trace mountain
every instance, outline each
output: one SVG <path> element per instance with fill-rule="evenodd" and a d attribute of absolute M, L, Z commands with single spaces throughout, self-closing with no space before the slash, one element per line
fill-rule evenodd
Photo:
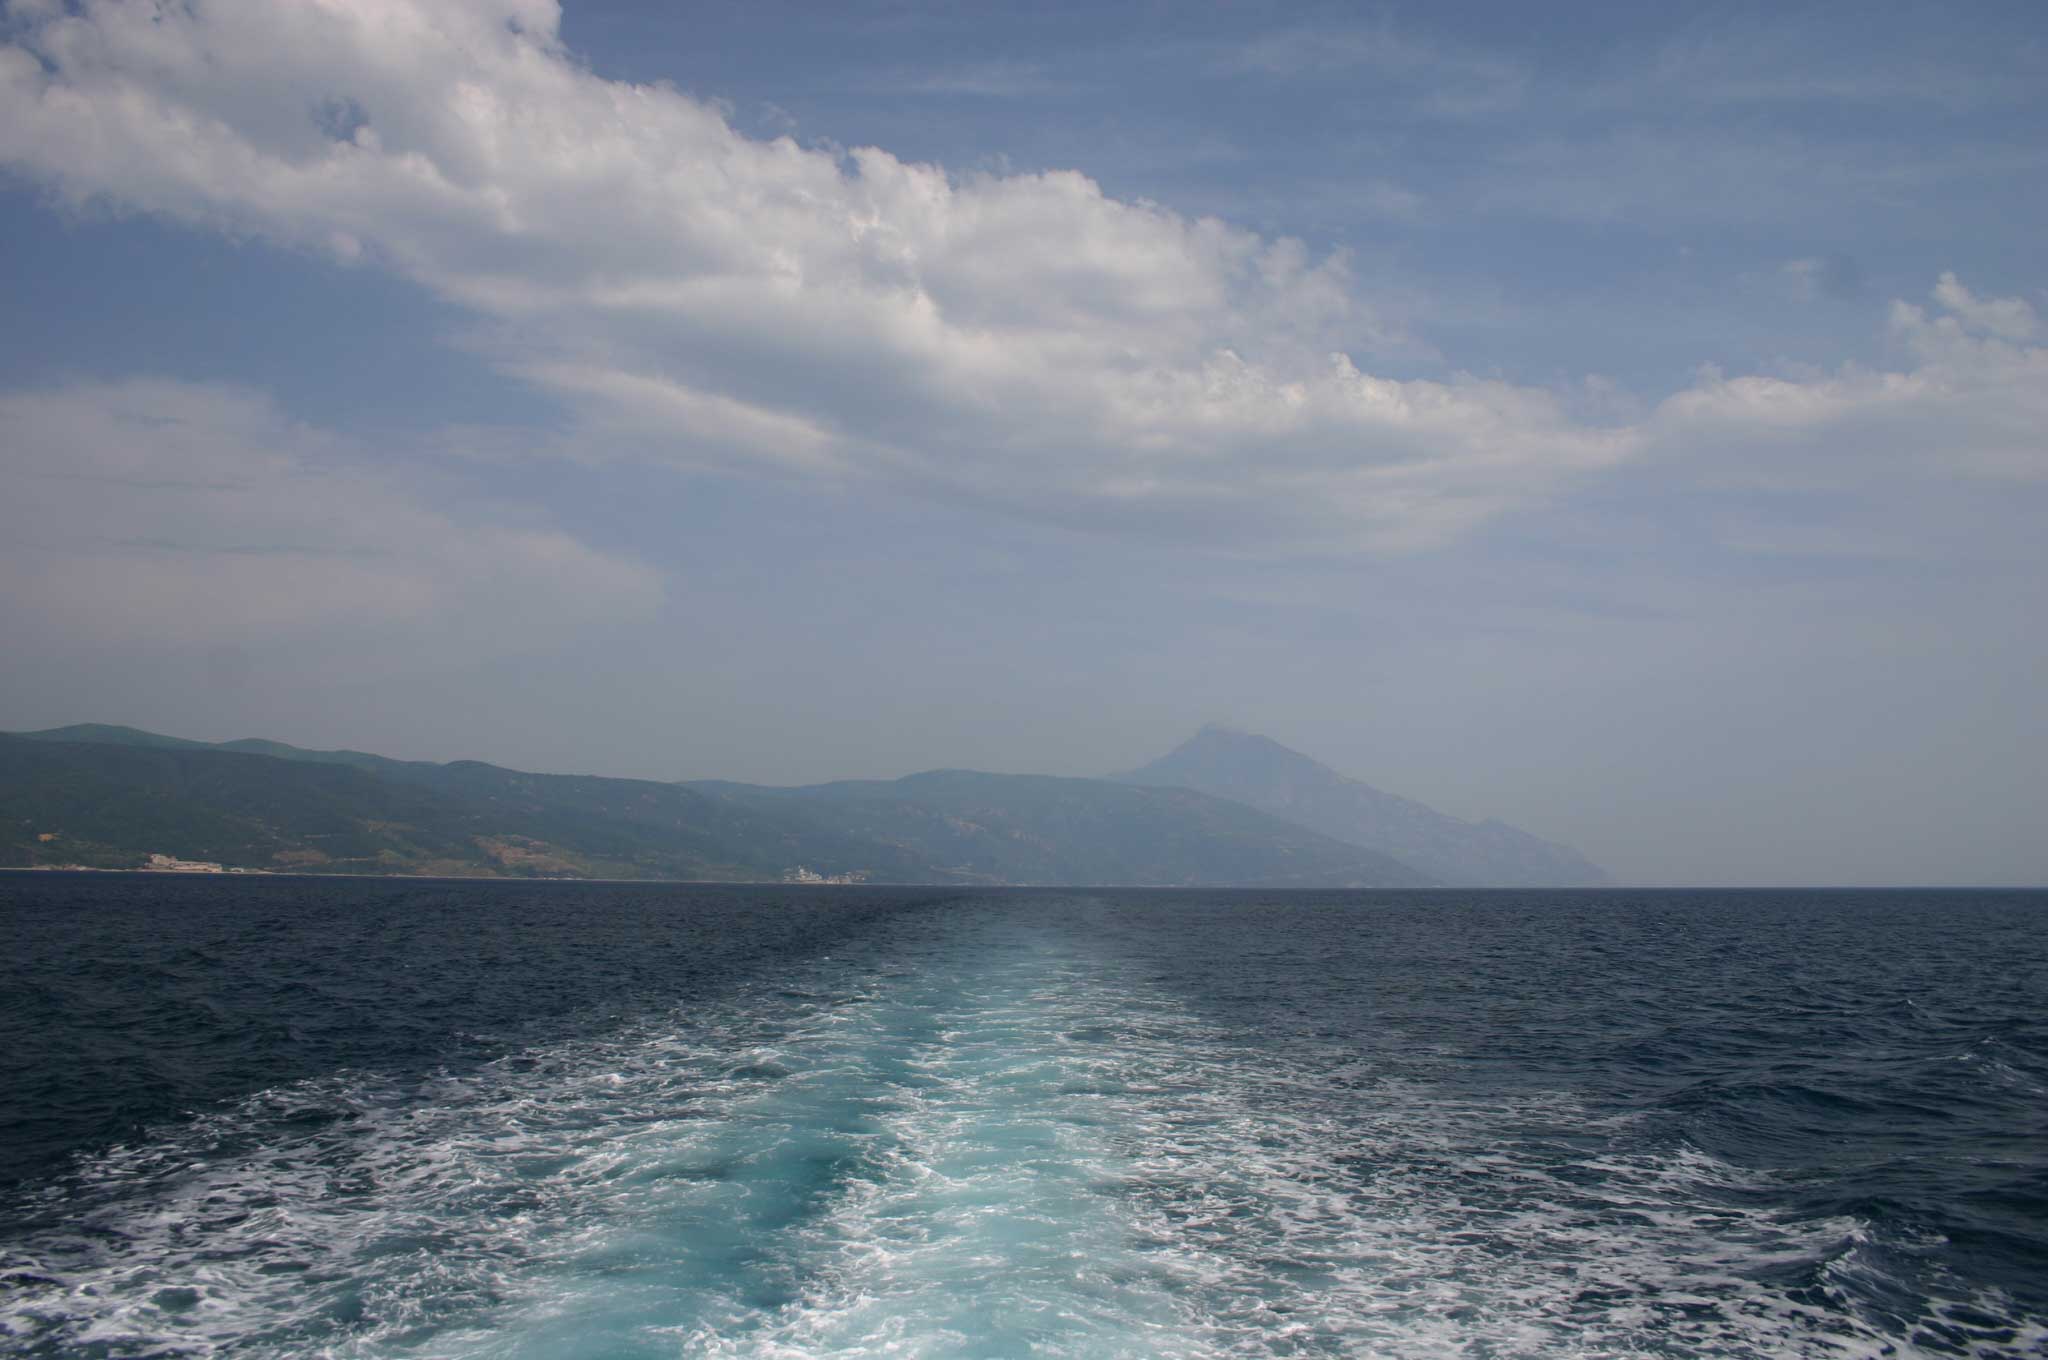
<path fill-rule="evenodd" d="M 916 862 L 787 817 L 767 817 L 669 783 L 526 774 L 476 762 L 441 765 L 387 760 L 370 769 L 315 753 L 296 758 L 156 740 L 134 744 L 93 728 L 85 741 L 63 740 L 77 729 L 0 738 L 0 864 L 82 864 L 95 867 L 135 867 L 152 853 L 241 867 L 309 872 L 754 880 L 779 878 L 786 867 L 811 861 L 829 872 L 865 870 L 879 877 L 915 872 Z"/>
<path fill-rule="evenodd" d="M 816 824 L 913 854 L 951 881 L 987 883 L 1287 887 L 1431 887 L 1433 880 L 1384 855 L 1336 840 L 1248 807 L 1193 790 L 1135 788 L 1098 780 L 946 770 L 886 781 L 846 781 L 791 789 L 708 782 L 689 786 L 761 810 L 797 811 Z"/>
<path fill-rule="evenodd" d="M 1132 788 L 1103 781 L 949 772 L 787 789 L 720 783 L 683 784 L 516 771 L 476 761 L 412 762 L 350 751 L 316 751 L 255 739 L 214 745 L 97 724 L 0 736 L 0 863 L 135 867 L 153 853 L 238 867 L 318 872 L 776 881 L 798 870 L 884 882 L 1321 887 L 1424 885 L 1431 880 L 1399 863 L 1234 803 L 1189 790 Z"/>
<path fill-rule="evenodd" d="M 1468 822 L 1343 775 L 1268 738 L 1211 725 L 1167 755 L 1135 771 L 1112 778 L 1136 786 L 1191 789 L 1240 802 L 1341 841 L 1387 854 L 1448 884 L 1466 886 L 1537 887 L 1603 886 L 1612 883 L 1606 873 L 1573 849 L 1537 837 L 1498 821 Z"/>

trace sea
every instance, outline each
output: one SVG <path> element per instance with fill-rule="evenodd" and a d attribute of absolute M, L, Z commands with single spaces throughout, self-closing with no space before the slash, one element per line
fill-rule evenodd
<path fill-rule="evenodd" d="M 1985 891 L 1257 892 L 718 886 L 21 873 L 0 875 L 0 1351 L 13 1356 L 654 1357 L 2012 1357 L 2048 1355 L 2048 893 Z"/>

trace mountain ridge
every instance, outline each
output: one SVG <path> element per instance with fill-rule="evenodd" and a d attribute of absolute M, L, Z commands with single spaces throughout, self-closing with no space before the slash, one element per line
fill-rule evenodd
<path fill-rule="evenodd" d="M 802 874 L 882 882 L 1102 886 L 1419 887 L 1436 881 L 1386 856 L 1195 790 L 1140 790 L 1107 781 L 953 771 L 783 789 L 715 781 L 676 783 L 517 771 L 479 761 L 415 762 L 350 751 L 316 751 L 258 738 L 207 744 L 102 723 L 0 736 L 0 864 L 139 867 L 151 853 L 239 868 L 327 872 L 780 881 Z"/>
<path fill-rule="evenodd" d="M 1546 888 L 1612 886 L 1609 875 L 1573 848 L 1540 838 L 1494 818 L 1472 823 L 1348 776 L 1268 737 L 1212 723 L 1166 755 L 1135 770 L 1107 777 L 1138 786 L 1189 788 L 1238 801 L 1333 838 L 1386 854 L 1453 886 Z"/>

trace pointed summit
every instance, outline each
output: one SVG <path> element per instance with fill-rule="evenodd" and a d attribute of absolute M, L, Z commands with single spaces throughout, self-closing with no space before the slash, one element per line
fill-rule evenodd
<path fill-rule="evenodd" d="M 1139 770 L 1117 778 L 1130 782 L 1193 788 L 1286 815 L 1281 809 L 1290 806 L 1309 790 L 1334 788 L 1348 782 L 1332 769 L 1265 736 L 1211 722 L 1170 753 Z"/>
<path fill-rule="evenodd" d="M 1191 789 L 1243 803 L 1343 841 L 1389 855 L 1447 882 L 1462 886 L 1551 887 L 1601 886 L 1611 882 L 1604 872 L 1573 849 L 1544 840 L 1498 821 L 1468 822 L 1356 780 L 1264 736 L 1212 722 L 1167 755 L 1139 769 L 1113 778 L 1126 783 Z"/>

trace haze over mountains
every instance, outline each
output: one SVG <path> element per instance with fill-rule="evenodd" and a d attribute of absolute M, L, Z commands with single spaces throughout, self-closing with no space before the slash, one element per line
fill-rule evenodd
<path fill-rule="evenodd" d="M 1451 886 L 1583 887 L 1611 885 L 1610 876 L 1574 849 L 1541 839 L 1499 821 L 1468 822 L 1351 778 L 1263 736 L 1211 724 L 1168 755 L 1115 779 L 1136 785 L 1192 789 L 1242 803 L 1348 843 L 1381 851 Z"/>
<path fill-rule="evenodd" d="M 683 783 L 520 772 L 470 760 L 441 764 L 397 760 L 355 751 L 312 751 L 262 739 L 209 744 L 103 724 L 0 736 L 0 865 L 140 867 L 151 853 L 242 868 L 307 872 L 777 881 L 803 873 L 878 882 L 1296 887 L 1417 887 L 1442 881 L 1398 858 L 1199 789 L 1043 776 L 937 771 L 896 779 L 778 788 L 713 781 Z"/>

